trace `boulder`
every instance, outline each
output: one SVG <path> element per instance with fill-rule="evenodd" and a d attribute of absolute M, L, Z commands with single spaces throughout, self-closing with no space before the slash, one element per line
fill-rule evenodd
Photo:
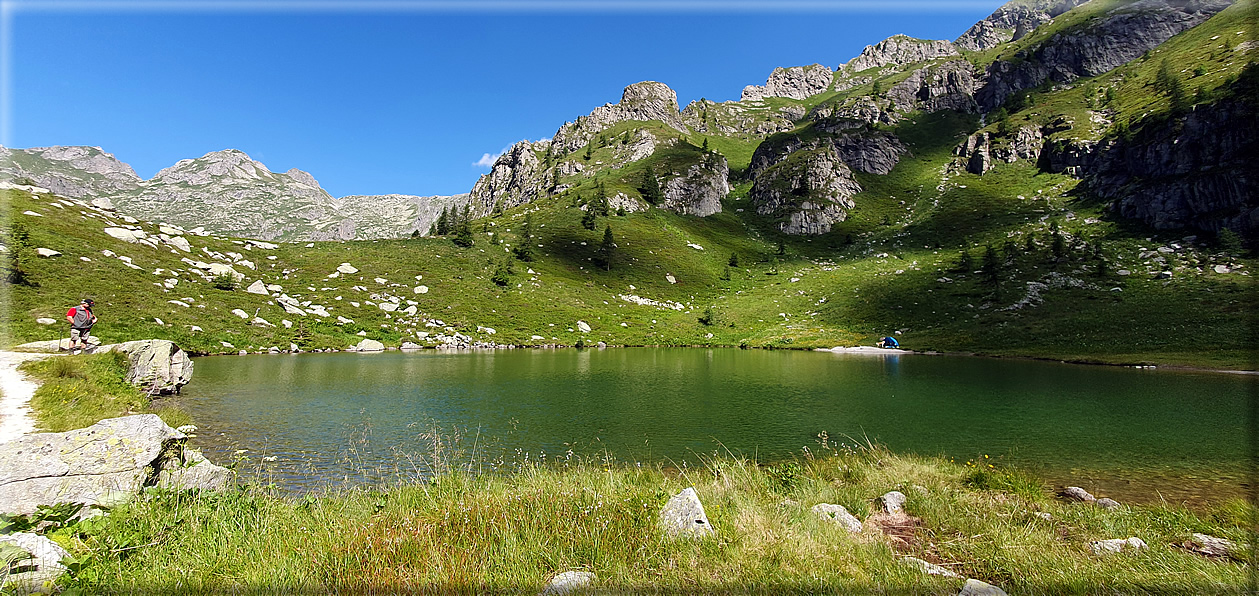
<path fill-rule="evenodd" d="M 1090 549 L 1093 553 L 1098 555 L 1105 554 L 1118 553 L 1127 550 L 1139 550 L 1147 548 L 1146 542 L 1136 537 L 1130 537 L 1126 539 L 1111 539 L 1096 541 L 1090 543 Z"/>
<path fill-rule="evenodd" d="M 904 513 L 904 505 L 907 499 L 905 495 L 898 491 L 891 491 L 879 497 L 878 502 L 885 513 L 891 514 Z"/>
<path fill-rule="evenodd" d="M 416 350 L 424 347 L 413 342 L 407 341 L 403 341 L 400 347 L 401 350 Z"/>
<path fill-rule="evenodd" d="M 250 315 L 242 309 L 237 308 L 232 310 L 231 313 L 243 319 L 249 319 Z"/>
<path fill-rule="evenodd" d="M 339 265 L 336 269 L 337 272 L 344 274 L 350 274 L 357 273 L 359 270 L 347 262 Z"/>
<path fill-rule="evenodd" d="M 715 533 L 707 518 L 702 504 L 693 487 L 689 487 L 671 498 L 659 512 L 659 526 L 671 537 L 698 538 L 708 536 Z"/>
<path fill-rule="evenodd" d="M 108 227 L 104 229 L 105 233 L 117 239 L 131 243 L 136 243 L 147 236 L 144 232 L 136 230 L 135 231 L 124 228 L 112 227 Z"/>
<path fill-rule="evenodd" d="M 104 420 L 86 428 L 59 433 L 43 433 L 26 435 L 0 445 L 0 511 L 11 514 L 31 514 L 40 505 L 63 503 L 110 506 L 128 501 L 144 487 L 158 484 L 166 472 L 166 485 L 175 488 L 219 489 L 227 483 L 229 472 L 184 449 L 186 435 L 165 425 L 156 414 L 144 414 Z"/>
<path fill-rule="evenodd" d="M 171 341 L 151 339 L 114 344 L 98 347 L 96 351 L 107 351 L 122 352 L 128 356 L 130 368 L 127 374 L 127 381 L 151 394 L 165 394 L 178 393 L 180 389 L 190 381 L 193 373 L 193 363 L 187 354 Z"/>
<path fill-rule="evenodd" d="M 107 198 L 96 198 L 91 201 L 91 205 L 100 209 L 111 211 L 113 211 L 115 208 L 111 200 Z"/>
<path fill-rule="evenodd" d="M 567 571 L 558 574 L 551 579 L 542 590 L 541 594 L 546 595 L 558 595 L 567 594 L 586 589 L 589 585 L 596 577 L 594 573 L 581 571 Z"/>
<path fill-rule="evenodd" d="M 36 249 L 37 256 L 49 258 L 50 257 L 60 256 L 62 253 L 58 251 L 51 249 L 41 247 Z"/>
<path fill-rule="evenodd" d="M 37 593 L 51 593 L 50 585 L 68 569 L 60 563 L 62 559 L 69 556 L 67 551 L 47 537 L 31 533 L 21 532 L 0 536 L 0 542 L 15 546 L 28 553 L 27 558 L 21 558 L 6 568 L 17 571 L 9 573 L 2 585 L 18 594 Z"/>
<path fill-rule="evenodd" d="M 979 580 L 973 579 L 967 579 L 958 596 L 1008 596 L 1006 592 L 1000 588 Z"/>
<path fill-rule="evenodd" d="M 584 321 L 579 320 L 577 323 L 577 327 L 580 332 L 585 333 L 590 333 L 591 329 L 590 325 Z"/>
<path fill-rule="evenodd" d="M 37 324 L 44 325 L 52 325 L 58 322 L 54 319 L 45 317 L 41 317 L 36 319 Z"/>
<path fill-rule="evenodd" d="M 360 352 L 376 352 L 384 350 L 384 345 L 380 341 L 369 339 L 364 339 L 355 346 L 354 350 Z"/>
<path fill-rule="evenodd" d="M 835 523 L 853 533 L 860 533 L 863 528 L 863 524 L 842 505 L 825 503 L 820 503 L 810 508 L 816 515 L 824 520 Z"/>
<path fill-rule="evenodd" d="M 1096 500 L 1094 504 L 1099 507 L 1104 509 L 1111 510 L 1117 509 L 1121 506 L 1118 502 L 1108 498 L 1102 498 Z"/>

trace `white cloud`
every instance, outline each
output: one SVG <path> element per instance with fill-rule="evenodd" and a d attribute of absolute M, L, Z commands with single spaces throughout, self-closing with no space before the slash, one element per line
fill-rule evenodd
<path fill-rule="evenodd" d="M 502 150 L 498 153 L 493 155 L 489 153 L 484 153 L 480 159 L 472 164 L 473 167 L 491 168 L 498 157 L 502 155 Z"/>

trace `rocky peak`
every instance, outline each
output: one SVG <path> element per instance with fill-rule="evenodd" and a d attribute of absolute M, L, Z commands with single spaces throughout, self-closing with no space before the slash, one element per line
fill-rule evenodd
<path fill-rule="evenodd" d="M 295 168 L 293 168 L 284 173 L 294 182 L 315 188 L 320 188 L 319 184 L 312 174 Z"/>
<path fill-rule="evenodd" d="M 560 155 L 570 153 L 586 145 L 599 133 L 622 121 L 646 121 L 657 120 L 682 133 L 689 132 L 682 120 L 675 92 L 662 82 L 646 81 L 628 86 L 624 89 L 621 101 L 616 104 L 606 104 L 596 108 L 588 115 L 561 126 L 547 146 Z"/>
<path fill-rule="evenodd" d="M 105 193 L 123 192 L 135 189 L 141 181 L 132 168 L 98 147 L 72 146 L 54 146 L 25 149 L 11 149 L 0 147 L 0 176 L 11 179 L 28 178 L 34 181 L 40 186 L 62 196 L 82 198 Z"/>
<path fill-rule="evenodd" d="M 957 46 L 967 50 L 980 51 L 991 48 L 1003 43 L 1020 39 L 1041 25 L 1048 22 L 1057 16 L 1089 0 L 1014 0 L 1000 7 L 989 16 L 978 22 L 955 40 Z"/>
<path fill-rule="evenodd" d="M 162 170 L 150 181 L 163 184 L 182 183 L 197 185 L 207 184 L 218 178 L 226 177 L 241 180 L 257 180 L 263 178 L 272 178 L 273 174 L 261 163 L 253 160 L 244 152 L 235 148 L 207 153 L 202 158 L 181 160 L 172 166 Z"/>
<path fill-rule="evenodd" d="M 505 209 L 533 201 L 545 195 L 547 184 L 554 181 L 550 178 L 551 172 L 542 168 L 533 144 L 526 140 L 522 140 L 514 145 L 497 158 L 489 173 L 481 176 L 475 184 L 470 194 L 469 202 L 474 216 L 480 217 L 490 214 L 496 204 Z"/>
<path fill-rule="evenodd" d="M 945 40 L 922 40 L 903 35 L 895 35 L 876 44 L 868 46 L 857 56 L 844 65 L 847 71 L 854 72 L 890 65 L 905 65 L 947 56 L 955 56 L 960 53 L 953 44 Z"/>
<path fill-rule="evenodd" d="M 820 64 L 774 69 L 764 86 L 749 85 L 742 90 L 741 101 L 759 100 L 768 97 L 783 97 L 802 100 L 827 90 L 832 82 L 834 73 L 831 69 Z"/>

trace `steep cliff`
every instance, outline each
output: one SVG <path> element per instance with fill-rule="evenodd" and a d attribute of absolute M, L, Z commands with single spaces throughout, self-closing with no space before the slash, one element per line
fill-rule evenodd
<path fill-rule="evenodd" d="M 842 162 L 833 147 L 827 146 L 816 149 L 801 149 L 765 169 L 756 179 L 749 195 L 752 204 L 758 214 L 774 218 L 779 229 L 788 234 L 823 234 L 829 232 L 833 224 L 844 220 L 854 205 L 852 197 L 861 190 L 848 167 Z"/>

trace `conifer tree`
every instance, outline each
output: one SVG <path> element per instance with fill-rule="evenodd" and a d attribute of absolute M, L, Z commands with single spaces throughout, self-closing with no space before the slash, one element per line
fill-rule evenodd
<path fill-rule="evenodd" d="M 643 199 L 653 205 L 658 205 L 664 198 L 659 182 L 651 168 L 649 168 L 645 171 L 642 184 L 639 189 Z"/>
<path fill-rule="evenodd" d="M 513 250 L 515 257 L 522 261 L 529 262 L 534 260 L 532 233 L 532 221 L 531 214 L 526 214 L 524 222 L 520 229 L 520 240 L 517 246 Z"/>
<path fill-rule="evenodd" d="M 611 263 L 615 248 L 613 233 L 609 224 L 605 229 L 602 242 L 598 251 L 596 258 L 596 262 L 607 271 L 610 271 Z"/>
<path fill-rule="evenodd" d="M 595 211 L 596 209 L 594 205 L 589 205 L 581 220 L 582 227 L 588 230 L 594 230 L 596 226 L 596 215 Z"/>

